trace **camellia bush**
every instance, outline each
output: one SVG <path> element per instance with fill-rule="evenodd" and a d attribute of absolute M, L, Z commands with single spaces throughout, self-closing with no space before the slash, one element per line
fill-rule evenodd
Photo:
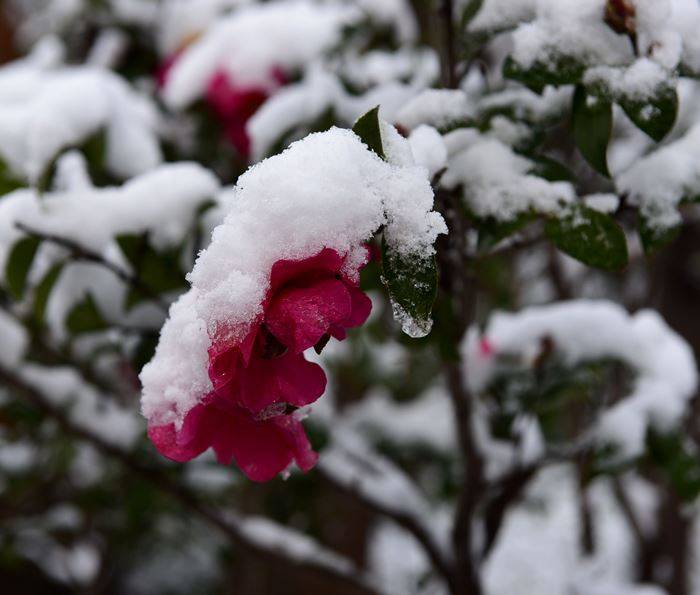
<path fill-rule="evenodd" d="M 0 28 L 15 55 L 0 66 L 0 584 L 7 595 L 82 594 L 595 595 L 700 595 L 700 438 L 697 360 L 700 342 L 700 2 L 687 0 L 6 0 Z"/>

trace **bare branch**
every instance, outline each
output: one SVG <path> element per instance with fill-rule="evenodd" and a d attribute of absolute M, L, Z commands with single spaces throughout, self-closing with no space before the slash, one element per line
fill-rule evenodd
<path fill-rule="evenodd" d="M 310 538 L 287 528 L 277 526 L 279 539 L 269 539 L 269 520 L 266 526 L 268 532 L 256 531 L 259 521 L 226 514 L 203 502 L 188 488 L 170 477 L 164 469 L 145 464 L 126 451 L 106 441 L 102 437 L 75 423 L 59 408 L 38 391 L 15 374 L 0 367 L 0 382 L 23 397 L 43 413 L 56 421 L 61 430 L 90 444 L 103 455 L 118 461 L 131 471 L 145 478 L 156 487 L 174 498 L 191 511 L 220 531 L 235 545 L 256 556 L 273 564 L 286 564 L 312 572 L 318 575 L 353 586 L 360 592 L 370 595 L 379 595 L 379 591 L 373 580 L 350 561 L 318 544 Z"/>
<path fill-rule="evenodd" d="M 34 229 L 20 222 L 16 222 L 15 227 L 25 233 L 68 250 L 73 258 L 80 261 L 91 262 L 99 265 L 111 272 L 125 283 L 155 303 L 164 313 L 168 314 L 168 306 L 166 302 L 136 275 L 105 258 L 100 254 L 82 246 L 75 241 Z"/>
<path fill-rule="evenodd" d="M 371 461 L 354 451 L 350 453 L 335 445 L 324 453 L 317 468 L 317 473 L 327 482 L 337 490 L 352 497 L 372 512 L 390 519 L 406 530 L 419 542 L 436 570 L 450 586 L 454 587 L 454 574 L 451 561 L 431 529 L 425 525 L 422 519 L 429 513 L 429 506 L 409 477 L 380 455 L 373 453 Z"/>

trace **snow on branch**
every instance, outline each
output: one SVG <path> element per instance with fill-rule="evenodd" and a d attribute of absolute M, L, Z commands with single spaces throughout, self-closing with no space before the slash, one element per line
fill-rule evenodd
<path fill-rule="evenodd" d="M 81 145 L 99 132 L 105 132 L 105 166 L 115 177 L 126 178 L 140 174 L 158 165 L 162 159 L 157 133 L 158 114 L 152 102 L 134 90 L 119 76 L 107 70 L 88 66 L 67 67 L 60 64 L 62 50 L 55 41 L 44 41 L 29 57 L 0 67 L 0 157 L 16 174 L 34 184 L 38 183 L 55 157 L 64 149 Z"/>
<path fill-rule="evenodd" d="M 480 348 L 474 332 L 463 344 L 467 375 L 473 391 L 485 391 L 498 368 L 498 357 L 516 356 L 525 366 L 532 364 L 540 352 L 542 338 L 550 339 L 556 351 L 568 365 L 611 359 L 625 363 L 636 375 L 631 393 L 603 411 L 590 431 L 590 436 L 600 443 L 616 445 L 621 457 L 633 457 L 643 452 L 645 436 L 648 426 L 667 431 L 679 422 L 697 386 L 697 371 L 691 349 L 681 337 L 668 327 L 655 311 L 643 310 L 631 315 L 611 301 L 577 300 L 527 308 L 517 313 L 497 313 L 491 319 L 484 332 L 482 342 L 487 341 L 489 354 Z"/>

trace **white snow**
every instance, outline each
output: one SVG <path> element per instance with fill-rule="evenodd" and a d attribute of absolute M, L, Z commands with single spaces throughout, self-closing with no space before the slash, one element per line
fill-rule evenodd
<path fill-rule="evenodd" d="M 93 66 L 48 67 L 43 59 L 31 56 L 0 68 L 0 158 L 8 164 L 13 171 L 35 184 L 45 172 L 52 159 L 63 149 L 81 144 L 102 130 L 106 135 L 106 166 L 109 172 L 120 178 L 127 178 L 144 172 L 158 165 L 162 159 L 157 134 L 158 114 L 152 102 L 129 87 L 127 83 L 114 73 Z"/>
<path fill-rule="evenodd" d="M 160 247 L 174 246 L 181 242 L 193 223 L 194 214 L 199 206 L 216 195 L 220 186 L 212 173 L 193 163 L 182 162 L 174 164 L 168 164 L 133 179 L 119 187 L 96 188 L 84 185 L 89 181 L 80 175 L 80 168 L 73 170 L 73 179 L 68 172 L 59 177 L 67 185 L 66 176 L 73 180 L 73 187 L 40 195 L 33 189 L 21 189 L 7 195 L 0 202 L 0 263 L 4 263 L 11 246 L 24 234 L 14 226 L 20 222 L 33 230 L 66 238 L 101 253 L 120 234 L 149 232 L 154 245 Z"/>
<path fill-rule="evenodd" d="M 469 118 L 473 116 L 474 110 L 465 92 L 461 90 L 437 89 L 426 89 L 411 99 L 396 115 L 397 122 L 410 130 L 422 124 L 427 124 L 437 128 L 441 128 Z"/>
<path fill-rule="evenodd" d="M 219 71 L 226 72 L 236 84 L 269 87 L 273 82 L 272 71 L 276 68 L 286 71 L 300 69 L 339 42 L 343 26 L 358 18 L 358 12 L 347 6 L 320 4 L 307 0 L 286 0 L 243 7 L 218 21 L 185 49 L 170 71 L 162 96 L 168 106 L 175 109 L 183 109 L 202 96 L 211 78 Z"/>
<path fill-rule="evenodd" d="M 528 68 L 537 63 L 553 67 L 552 59 L 562 55 L 587 64 L 596 64 L 619 65 L 631 62 L 633 55 L 629 40 L 613 31 L 603 20 L 606 0 L 538 0 L 535 18 L 531 22 L 520 25 L 513 34 L 513 59 L 524 68 Z"/>
<path fill-rule="evenodd" d="M 499 312 L 492 316 L 483 335 L 492 345 L 495 356 L 516 355 L 527 367 L 538 354 L 542 337 L 551 337 L 558 354 L 569 364 L 613 358 L 626 364 L 636 376 L 631 394 L 604 411 L 592 430 L 592 436 L 603 443 L 612 443 L 618 447 L 620 456 L 633 457 L 643 452 L 646 429 L 650 426 L 666 431 L 679 421 L 697 386 L 697 370 L 691 350 L 682 338 L 669 328 L 655 311 L 643 310 L 631 316 L 620 306 L 611 302 L 590 300 L 576 300 L 525 309 L 513 314 Z M 493 361 L 481 362 L 476 359 L 475 343 L 473 337 L 464 344 L 468 372 L 467 376 L 475 391 L 485 390 L 495 368 Z M 479 368 L 485 366 L 488 373 L 479 373 Z"/>
<path fill-rule="evenodd" d="M 293 144 L 286 151 L 251 168 L 238 181 L 231 210 L 222 224 L 214 230 L 210 246 L 201 253 L 189 278 L 193 288 L 172 307 L 154 358 L 142 371 L 142 409 L 145 416 L 156 423 L 181 422 L 184 416 L 204 395 L 210 386 L 207 370 L 207 350 L 214 337 L 241 337 L 259 312 L 268 285 L 271 267 L 277 260 L 306 258 L 327 247 L 347 255 L 349 266 L 364 254 L 362 244 L 383 224 L 388 244 L 408 258 L 423 259 L 434 253 L 433 243 L 437 235 L 446 231 L 442 217 L 432 211 L 433 197 L 426 170 L 420 166 L 394 164 L 383 161 L 373 153 L 350 131 L 334 128 L 324 133 L 313 134 Z M 407 142 L 394 131 L 395 138 L 383 137 L 385 149 L 404 143 L 409 159 L 411 152 Z"/>
<path fill-rule="evenodd" d="M 424 86 L 425 82 L 421 79 L 416 82 L 406 83 L 391 81 L 380 84 L 359 95 L 351 95 L 343 87 L 337 76 L 319 64 L 313 64 L 308 70 L 304 79 L 297 83 L 285 86 L 271 96 L 256 112 L 247 124 L 246 129 L 251 140 L 253 160 L 259 160 L 266 156 L 274 145 L 286 134 L 298 128 L 304 129 L 318 120 L 326 111 L 331 111 L 338 122 L 351 126 L 359 116 L 378 105 L 382 118 L 393 121 L 398 110 L 403 106 Z"/>
<path fill-rule="evenodd" d="M 484 0 L 480 10 L 469 24 L 469 31 L 497 31 L 507 29 L 513 27 L 521 22 L 532 20 L 536 16 L 537 0 Z M 466 4 L 467 0 L 463 0 L 462 4 Z"/>
<path fill-rule="evenodd" d="M 681 220 L 677 208 L 683 199 L 693 199 L 700 194 L 700 125 L 695 124 L 683 137 L 660 148 L 639 159 L 616 177 L 615 181 L 619 192 L 627 194 L 631 204 L 638 206 L 650 226 L 663 230 L 677 225 Z"/>
<path fill-rule="evenodd" d="M 642 101 L 651 99 L 657 94 L 660 88 L 668 87 L 675 84 L 668 71 L 657 63 L 647 58 L 640 58 L 628 67 L 597 66 L 587 69 L 583 79 L 584 84 L 592 86 L 599 86 L 608 91 L 614 99 L 622 98 L 635 101 Z"/>
<path fill-rule="evenodd" d="M 29 339 L 27 332 L 21 324 L 13 317 L 4 310 L 0 308 L 0 336 L 2 339 L 0 342 L 0 365 L 11 370 L 20 364 L 28 347 Z"/>
<path fill-rule="evenodd" d="M 515 153 L 509 146 L 499 140 L 482 135 L 473 129 L 460 129 L 447 134 L 444 138 L 448 149 L 448 168 L 441 180 L 441 184 L 450 190 L 461 186 L 464 200 L 478 217 L 493 217 L 500 221 L 513 220 L 518 214 L 533 210 L 539 213 L 558 213 L 563 205 L 572 202 L 575 198 L 574 188 L 568 182 L 550 182 L 529 173 L 535 166 L 529 159 Z"/>

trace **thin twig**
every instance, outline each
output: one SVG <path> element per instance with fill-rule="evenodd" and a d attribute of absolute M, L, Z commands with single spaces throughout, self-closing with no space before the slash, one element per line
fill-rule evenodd
<path fill-rule="evenodd" d="M 347 484 L 340 481 L 320 465 L 315 472 L 325 481 L 339 492 L 349 495 L 371 512 L 385 517 L 393 521 L 411 534 L 420 544 L 431 561 L 435 569 L 452 588 L 454 587 L 454 577 L 451 563 L 446 559 L 442 550 L 435 541 L 433 536 L 420 520 L 407 512 L 384 505 L 376 500 L 366 497 L 361 490 L 352 485 Z"/>
<path fill-rule="evenodd" d="M 457 56 L 456 39 L 454 27 L 454 11 L 453 0 L 442 0 L 440 11 L 440 15 L 443 23 L 444 50 L 443 73 L 443 85 L 448 88 L 457 88 L 459 84 L 457 72 Z"/>
<path fill-rule="evenodd" d="M 284 564 L 306 570 L 329 579 L 347 584 L 368 595 L 379 595 L 379 591 L 372 579 L 348 561 L 341 566 L 332 563 L 322 558 L 302 558 L 287 554 L 280 545 L 264 545 L 250 538 L 244 527 L 245 520 L 239 521 L 223 514 L 215 508 L 204 503 L 189 489 L 172 478 L 163 470 L 143 463 L 124 450 L 106 441 L 100 436 L 76 424 L 59 408 L 52 403 L 37 390 L 9 371 L 0 368 L 0 382 L 22 396 L 43 413 L 55 420 L 60 428 L 66 433 L 89 443 L 98 451 L 108 457 L 118 461 L 131 471 L 145 478 L 161 491 L 170 495 L 191 511 L 220 531 L 236 546 L 272 564 Z"/>
<path fill-rule="evenodd" d="M 168 306 L 157 293 L 152 290 L 147 284 L 136 275 L 108 260 L 98 253 L 87 248 L 70 239 L 47 233 L 34 229 L 20 222 L 16 222 L 15 227 L 25 233 L 68 250 L 73 258 L 77 260 L 95 263 L 110 271 L 122 281 L 155 303 L 164 313 L 168 314 Z"/>

